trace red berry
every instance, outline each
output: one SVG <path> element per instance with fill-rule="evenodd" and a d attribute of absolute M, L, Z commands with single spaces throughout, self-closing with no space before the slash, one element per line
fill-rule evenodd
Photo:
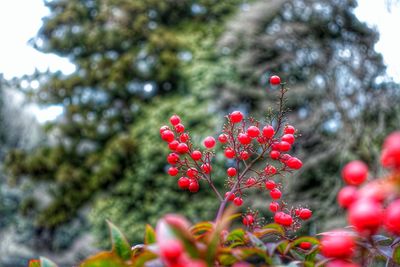
<path fill-rule="evenodd" d="M 243 203 L 243 199 L 240 197 L 235 197 L 233 201 L 233 203 L 237 206 L 241 206 Z"/>
<path fill-rule="evenodd" d="M 382 222 L 383 212 L 382 206 L 377 202 L 373 201 L 369 199 L 360 199 L 351 205 L 348 212 L 348 219 L 349 223 L 355 227 L 356 231 L 363 235 L 367 235 L 374 234 L 378 229 Z"/>
<path fill-rule="evenodd" d="M 299 210 L 299 215 L 298 215 L 300 219 L 305 220 L 309 220 L 307 219 L 311 218 L 312 214 L 312 211 L 306 208 L 303 208 Z"/>
<path fill-rule="evenodd" d="M 274 213 L 278 211 L 280 206 L 279 205 L 277 202 L 271 202 L 269 206 L 270 211 Z"/>
<path fill-rule="evenodd" d="M 242 145 L 246 145 L 251 143 L 251 138 L 245 133 L 240 133 L 238 136 L 238 140 Z"/>
<path fill-rule="evenodd" d="M 260 135 L 260 131 L 258 127 L 254 126 L 250 126 L 247 130 L 247 135 L 252 138 L 255 138 L 259 136 Z"/>
<path fill-rule="evenodd" d="M 186 177 L 182 177 L 178 179 L 178 186 L 182 189 L 188 189 L 190 184 L 190 180 Z"/>
<path fill-rule="evenodd" d="M 301 168 L 303 164 L 302 165 L 302 161 L 295 157 L 291 157 L 290 159 L 285 162 L 286 166 L 292 169 L 299 169 Z"/>
<path fill-rule="evenodd" d="M 279 150 L 285 152 L 290 150 L 291 149 L 291 145 L 287 142 L 285 141 L 281 141 L 279 144 Z"/>
<path fill-rule="evenodd" d="M 196 150 L 192 152 L 191 155 L 192 159 L 196 161 L 200 160 L 202 157 L 202 153 L 200 151 Z"/>
<path fill-rule="evenodd" d="M 225 198 L 229 201 L 233 201 L 235 198 L 235 194 L 234 194 L 230 192 L 226 192 L 225 194 Z"/>
<path fill-rule="evenodd" d="M 172 165 L 174 165 L 178 163 L 179 159 L 179 155 L 175 153 L 170 153 L 167 157 L 167 162 Z"/>
<path fill-rule="evenodd" d="M 268 139 L 270 139 L 274 136 L 275 132 L 274 128 L 272 126 L 268 125 L 264 127 L 262 131 L 263 136 Z"/>
<path fill-rule="evenodd" d="M 241 151 L 243 152 L 240 152 L 240 157 L 242 160 L 246 160 L 249 159 L 250 155 L 249 152 L 245 151 Z"/>
<path fill-rule="evenodd" d="M 175 151 L 177 148 L 179 144 L 180 143 L 176 140 L 172 141 L 168 144 L 168 145 L 170 149 L 171 150 Z"/>
<path fill-rule="evenodd" d="M 347 261 L 349 260 L 336 259 L 335 260 L 329 261 L 326 265 L 326 267 L 361 267 L 360 265 Z"/>
<path fill-rule="evenodd" d="M 261 143 L 259 144 L 263 144 L 267 143 L 267 138 L 263 137 L 264 136 L 261 136 L 257 137 L 257 142 Z"/>
<path fill-rule="evenodd" d="M 323 255 L 328 258 L 350 258 L 353 256 L 355 249 L 355 243 L 350 233 L 345 231 L 335 231 L 323 236 L 321 240 L 321 246 L 320 250 Z"/>
<path fill-rule="evenodd" d="M 193 178 L 195 178 L 198 174 L 198 170 L 194 168 L 189 168 L 186 173 L 188 177 Z"/>
<path fill-rule="evenodd" d="M 289 160 L 290 158 L 291 160 L 292 156 L 288 154 L 281 154 L 280 159 L 279 159 L 282 163 L 286 164 Z"/>
<path fill-rule="evenodd" d="M 174 167 L 170 167 L 168 170 L 168 174 L 171 176 L 176 176 L 179 172 L 178 168 Z"/>
<path fill-rule="evenodd" d="M 228 140 L 228 136 L 225 134 L 220 134 L 218 138 L 219 142 L 222 143 L 226 143 Z"/>
<path fill-rule="evenodd" d="M 203 142 L 204 146 L 209 149 L 213 148 L 215 146 L 216 142 L 214 138 L 210 136 L 209 136 L 205 138 Z"/>
<path fill-rule="evenodd" d="M 286 125 L 284 129 L 284 134 L 294 134 L 296 130 L 295 129 L 294 127 L 290 125 Z"/>
<path fill-rule="evenodd" d="M 162 140 L 167 141 L 165 142 L 169 142 L 168 143 L 173 141 L 175 137 L 173 132 L 169 130 L 164 130 L 161 134 L 161 136 Z"/>
<path fill-rule="evenodd" d="M 357 198 L 357 188 L 353 186 L 345 186 L 340 190 L 338 194 L 337 199 L 339 205 L 344 208 L 348 208 Z"/>
<path fill-rule="evenodd" d="M 161 256 L 167 260 L 169 262 L 175 262 L 180 258 L 183 253 L 184 249 L 183 246 L 179 240 L 172 239 L 167 241 L 161 242 L 160 246 L 159 247 Z"/>
<path fill-rule="evenodd" d="M 235 152 L 232 148 L 228 147 L 224 149 L 226 150 L 225 151 L 224 153 L 226 157 L 231 159 L 235 157 Z"/>
<path fill-rule="evenodd" d="M 276 184 L 275 182 L 271 180 L 267 180 L 265 183 L 265 185 L 266 189 L 271 190 L 275 188 L 276 188 Z"/>
<path fill-rule="evenodd" d="M 171 129 L 167 126 L 165 125 L 161 127 L 160 128 L 160 136 L 162 133 L 163 132 L 166 130 L 167 130 Z"/>
<path fill-rule="evenodd" d="M 182 133 L 179 138 L 181 142 L 187 142 L 189 139 L 189 135 L 186 133 Z"/>
<path fill-rule="evenodd" d="M 400 235 L 400 199 L 398 199 L 389 204 L 389 205 L 386 210 L 386 213 L 384 219 L 384 224 L 386 229 L 390 232 L 398 236 Z"/>
<path fill-rule="evenodd" d="M 270 158 L 275 160 L 279 159 L 280 155 L 280 152 L 275 150 L 272 150 L 270 153 Z"/>
<path fill-rule="evenodd" d="M 256 179 L 251 177 L 252 178 L 248 178 L 246 181 L 246 186 L 249 187 L 250 187 L 256 184 Z"/>
<path fill-rule="evenodd" d="M 281 80 L 279 76 L 275 75 L 274 75 L 270 77 L 270 84 L 273 85 L 279 85 L 281 82 Z"/>
<path fill-rule="evenodd" d="M 269 165 L 265 167 L 264 171 L 266 175 L 271 175 L 271 176 L 277 173 L 277 169 L 273 166 L 271 165 Z"/>
<path fill-rule="evenodd" d="M 292 145 L 295 142 L 295 138 L 293 134 L 286 134 L 282 136 L 281 140 L 286 142 Z"/>
<path fill-rule="evenodd" d="M 309 250 L 312 246 L 313 245 L 309 242 L 301 242 L 299 245 L 300 248 L 304 250 Z"/>
<path fill-rule="evenodd" d="M 179 116 L 177 115 L 173 115 L 172 117 L 171 115 L 170 122 L 173 126 L 175 126 L 181 122 L 181 120 Z"/>
<path fill-rule="evenodd" d="M 238 122 L 242 121 L 243 117 L 243 114 L 239 111 L 235 111 L 233 112 L 229 115 L 229 117 L 231 122 L 234 123 L 240 123 Z"/>
<path fill-rule="evenodd" d="M 198 192 L 199 188 L 199 184 L 196 180 L 192 180 L 190 183 L 188 188 L 190 192 L 195 193 L 193 192 Z"/>
<path fill-rule="evenodd" d="M 253 215 L 249 214 L 245 216 L 242 221 L 245 226 L 249 226 L 253 225 L 254 221 L 254 219 Z"/>
<path fill-rule="evenodd" d="M 364 162 L 356 160 L 357 161 L 352 161 L 345 165 L 345 166 L 342 171 L 342 176 L 345 182 L 350 185 L 359 185 L 365 181 L 368 175 L 368 168 L 366 164 Z"/>
<path fill-rule="evenodd" d="M 237 170 L 235 168 L 231 167 L 227 169 L 227 175 L 231 177 L 235 176 L 237 174 Z"/>
<path fill-rule="evenodd" d="M 184 154 L 188 152 L 189 150 L 189 146 L 188 148 L 187 144 L 183 143 L 179 143 L 176 149 L 177 152 L 181 154 Z"/>
<path fill-rule="evenodd" d="M 271 146 L 271 150 L 274 150 L 279 151 L 280 148 L 279 143 L 280 142 L 276 142 L 276 141 L 272 143 Z"/>
<path fill-rule="evenodd" d="M 279 224 L 285 226 L 291 226 L 293 222 L 293 218 L 291 217 L 292 216 L 283 212 L 276 212 L 274 216 L 274 221 Z"/>
<path fill-rule="evenodd" d="M 201 165 L 201 168 L 205 174 L 209 174 L 212 170 L 212 166 L 208 163 L 205 163 Z"/>
<path fill-rule="evenodd" d="M 392 133 L 385 139 L 381 155 L 381 162 L 382 166 L 390 168 L 400 169 L 400 131 L 397 131 Z"/>
<path fill-rule="evenodd" d="M 180 123 L 179 122 L 176 126 L 175 124 L 175 131 L 178 133 L 183 133 L 185 129 L 184 125 Z"/>
<path fill-rule="evenodd" d="M 380 181 L 372 181 L 374 182 L 370 182 L 358 190 L 357 195 L 358 199 L 369 199 L 373 201 L 380 202 L 384 201 L 387 197 L 391 190 L 389 187 L 384 184 L 379 182 Z"/>
<path fill-rule="evenodd" d="M 282 193 L 281 192 L 279 189 L 275 188 L 271 190 L 270 193 L 271 198 L 276 200 L 281 198 Z"/>

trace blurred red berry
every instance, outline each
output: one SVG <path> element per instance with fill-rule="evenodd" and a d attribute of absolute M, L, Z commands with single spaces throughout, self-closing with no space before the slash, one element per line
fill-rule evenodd
<path fill-rule="evenodd" d="M 347 260 L 337 259 L 330 261 L 326 264 L 326 267 L 360 267 L 360 265 L 353 263 Z"/>
<path fill-rule="evenodd" d="M 299 245 L 300 248 L 304 250 L 309 250 L 312 246 L 313 245 L 309 242 L 301 242 Z"/>
<path fill-rule="evenodd" d="M 179 155 L 175 153 L 170 153 L 167 157 L 167 162 L 172 165 L 174 165 L 178 163 L 179 159 Z"/>
<path fill-rule="evenodd" d="M 291 157 L 290 159 L 285 162 L 286 166 L 292 169 L 299 169 L 301 168 L 303 164 L 302 165 L 302 161 L 295 157 Z"/>
<path fill-rule="evenodd" d="M 246 160 L 249 159 L 250 155 L 249 152 L 245 151 L 241 151 L 243 152 L 240 152 L 240 157 L 242 160 Z"/>
<path fill-rule="evenodd" d="M 231 167 L 227 169 L 227 175 L 231 177 L 235 176 L 237 174 L 237 170 L 235 168 Z"/>
<path fill-rule="evenodd" d="M 296 130 L 295 129 L 294 127 L 290 125 L 286 125 L 284 129 L 284 134 L 294 134 Z"/>
<path fill-rule="evenodd" d="M 282 194 L 280 190 L 277 188 L 273 188 L 275 189 L 270 190 L 270 194 L 271 198 L 275 200 L 280 199 Z"/>
<path fill-rule="evenodd" d="M 274 221 L 279 224 L 287 227 L 291 226 L 293 222 L 293 220 L 292 216 L 283 212 L 276 212 L 274 216 Z"/>
<path fill-rule="evenodd" d="M 276 183 L 275 182 L 271 180 L 267 180 L 265 183 L 265 185 L 266 189 L 271 190 L 275 188 L 276 187 Z"/>
<path fill-rule="evenodd" d="M 181 154 L 184 154 L 188 152 L 189 150 L 189 146 L 188 148 L 187 144 L 183 143 L 179 143 L 176 149 L 177 152 Z"/>
<path fill-rule="evenodd" d="M 209 149 L 213 148 L 215 146 L 216 142 L 214 138 L 210 136 L 209 136 L 205 138 L 203 142 L 204 146 Z"/>
<path fill-rule="evenodd" d="M 238 140 L 242 145 L 246 145 L 251 143 L 251 138 L 245 133 L 240 133 L 238 136 Z"/>
<path fill-rule="evenodd" d="M 265 138 L 270 139 L 273 137 L 275 132 L 273 127 L 269 125 L 268 125 L 264 127 L 263 128 L 262 133 Z"/>
<path fill-rule="evenodd" d="M 185 129 L 184 125 L 180 123 L 179 122 L 176 126 L 175 124 L 175 131 L 178 133 L 183 133 Z"/>
<path fill-rule="evenodd" d="M 199 190 L 199 184 L 196 180 L 192 180 L 191 182 L 190 180 L 189 188 L 188 186 L 189 191 L 195 193 L 193 192 L 198 192 Z"/>
<path fill-rule="evenodd" d="M 190 184 L 190 180 L 186 177 L 182 177 L 178 179 L 178 186 L 182 189 L 188 189 Z"/>
<path fill-rule="evenodd" d="M 166 130 L 162 132 L 161 135 L 162 140 L 163 140 L 169 143 L 170 142 L 172 142 L 174 140 L 175 136 L 173 132 L 169 130 Z"/>
<path fill-rule="evenodd" d="M 286 134 L 282 136 L 281 140 L 286 142 L 292 145 L 295 142 L 295 138 L 293 134 Z"/>
<path fill-rule="evenodd" d="M 242 223 L 246 226 L 250 226 L 254 224 L 254 219 L 253 215 L 249 214 L 245 216 L 244 216 L 242 220 Z"/>
<path fill-rule="evenodd" d="M 349 223 L 355 227 L 356 231 L 363 235 L 370 235 L 375 233 L 378 229 L 382 222 L 383 215 L 383 210 L 381 204 L 377 202 L 373 201 L 369 199 L 360 199 L 351 205 L 348 212 L 348 219 Z"/>
<path fill-rule="evenodd" d="M 189 135 L 186 133 L 182 133 L 179 138 L 181 142 L 187 142 L 189 139 Z"/>
<path fill-rule="evenodd" d="M 287 142 L 285 141 L 281 141 L 279 144 L 279 150 L 285 152 L 290 150 L 291 149 L 291 145 Z"/>
<path fill-rule="evenodd" d="M 232 112 L 229 116 L 231 122 L 233 123 L 237 123 L 241 122 L 243 118 L 243 114 L 239 111 L 236 111 Z"/>
<path fill-rule="evenodd" d="M 275 202 L 271 202 L 269 206 L 270 211 L 274 213 L 278 211 L 279 209 L 279 203 Z"/>
<path fill-rule="evenodd" d="M 392 133 L 385 139 L 381 155 L 381 162 L 382 166 L 390 168 L 400 169 L 400 131 L 397 131 Z"/>
<path fill-rule="evenodd" d="M 175 151 L 177 148 L 179 144 L 180 143 L 176 140 L 172 141 L 168 144 L 170 150 Z"/>
<path fill-rule="evenodd" d="M 191 155 L 192 159 L 196 161 L 200 160 L 202 157 L 202 153 L 200 151 L 196 150 L 192 152 Z"/>
<path fill-rule="evenodd" d="M 209 163 L 205 163 L 201 165 L 201 169 L 202 169 L 204 173 L 208 174 L 212 171 L 212 167 Z"/>
<path fill-rule="evenodd" d="M 339 205 L 344 208 L 348 208 L 357 198 L 357 188 L 354 186 L 345 186 L 340 190 L 338 194 L 337 199 Z"/>
<path fill-rule="evenodd" d="M 168 174 L 171 176 L 176 176 L 179 172 L 178 168 L 174 167 L 170 167 L 168 170 Z"/>
<path fill-rule="evenodd" d="M 188 177 L 193 178 L 195 178 L 198 174 L 198 170 L 194 168 L 189 168 L 186 173 Z"/>
<path fill-rule="evenodd" d="M 279 159 L 280 155 L 280 152 L 275 150 L 272 150 L 270 153 L 270 158 L 274 160 L 275 160 Z"/>
<path fill-rule="evenodd" d="M 251 177 L 252 178 L 248 178 L 246 181 L 246 186 L 249 187 L 250 187 L 256 184 L 256 179 Z"/>
<path fill-rule="evenodd" d="M 240 197 L 235 197 L 233 201 L 233 203 L 237 206 L 241 206 L 243 203 L 243 199 Z"/>
<path fill-rule="evenodd" d="M 226 192 L 225 194 L 225 198 L 229 201 L 233 201 L 235 198 L 235 194 L 234 194 L 230 192 Z"/>
<path fill-rule="evenodd" d="M 274 75 L 270 77 L 270 84 L 273 85 L 279 85 L 281 82 L 281 80 L 279 76 L 275 75 Z"/>
<path fill-rule="evenodd" d="M 353 238 L 349 232 L 338 230 L 340 231 L 335 231 L 325 234 L 321 240 L 320 250 L 323 255 L 328 258 L 351 258 L 355 251 L 355 242 Z"/>
<path fill-rule="evenodd" d="M 389 205 L 386 210 L 385 216 L 384 219 L 384 225 L 387 230 L 392 233 L 398 236 L 400 236 L 400 199 L 398 199 L 389 204 Z"/>
<path fill-rule="evenodd" d="M 181 122 L 181 120 L 179 116 L 177 115 L 173 115 L 172 117 L 171 115 L 170 122 L 173 126 L 175 126 Z"/>
<path fill-rule="evenodd" d="M 342 176 L 345 182 L 349 185 L 359 185 L 365 181 L 368 175 L 368 167 L 364 162 L 357 160 L 353 161 L 352 161 L 345 165 L 345 166 L 342 171 Z"/>
<path fill-rule="evenodd" d="M 160 128 L 160 136 L 162 133 L 163 132 L 166 130 L 167 130 L 171 129 L 167 126 L 165 125 L 161 127 Z"/>
<path fill-rule="evenodd" d="M 224 149 L 226 150 L 225 151 L 224 153 L 226 157 L 231 159 L 235 157 L 235 152 L 232 148 L 228 147 Z"/>
<path fill-rule="evenodd" d="M 277 173 L 277 169 L 273 166 L 271 165 L 269 165 L 265 167 L 264 172 L 266 175 L 273 175 Z"/>
<path fill-rule="evenodd" d="M 175 262 L 180 258 L 184 251 L 183 245 L 182 244 L 179 240 L 173 239 L 171 240 L 165 241 L 160 244 L 159 245 L 160 253 L 163 258 L 170 262 Z"/>
<path fill-rule="evenodd" d="M 299 210 L 299 215 L 298 215 L 300 219 L 305 220 L 307 220 L 312 217 L 312 212 L 311 210 L 306 208 L 303 208 Z"/>
<path fill-rule="evenodd" d="M 220 134 L 218 138 L 219 142 L 222 143 L 226 143 L 228 140 L 228 136 L 225 134 Z"/>
<path fill-rule="evenodd" d="M 247 130 L 247 135 L 252 138 L 255 138 L 259 136 L 260 135 L 260 131 L 258 127 L 254 126 L 250 126 Z"/>

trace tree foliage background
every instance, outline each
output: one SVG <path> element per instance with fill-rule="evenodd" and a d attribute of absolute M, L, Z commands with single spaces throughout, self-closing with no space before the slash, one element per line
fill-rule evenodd
<path fill-rule="evenodd" d="M 321 230 L 337 211 L 332 207 L 340 181 L 337 177 L 341 165 L 350 158 L 359 157 L 371 164 L 377 160 L 376 153 L 383 137 L 400 124 L 398 86 L 386 77 L 382 57 L 373 49 L 379 35 L 357 19 L 353 13 L 357 1 L 343 0 L 291 0 L 251 1 L 235 0 L 225 1 L 203 0 L 162 1 L 146 0 L 54 0 L 45 3 L 51 11 L 32 43 L 41 51 L 67 57 L 76 65 L 76 71 L 70 75 L 49 72 L 39 73 L 13 81 L 17 87 L 23 79 L 40 81 L 40 89 L 18 88 L 32 101 L 42 105 L 63 105 L 64 112 L 61 118 L 45 125 L 46 139 L 33 147 L 14 147 L 5 160 L 7 179 L 18 186 L 29 184 L 31 193 L 25 194 L 17 210 L 30 222 L 28 242 L 33 256 L 45 252 L 58 255 L 67 263 L 75 262 L 90 252 L 80 250 L 79 244 L 91 242 L 95 249 L 108 243 L 105 219 L 116 222 L 132 241 L 140 242 L 145 224 L 153 222 L 167 212 L 180 212 L 195 221 L 212 218 L 217 204 L 212 195 L 203 191 L 192 195 L 178 191 L 175 179 L 165 175 L 167 150 L 161 145 L 158 130 L 174 112 L 180 115 L 199 143 L 205 135 L 212 134 L 222 127 L 222 115 L 236 108 L 259 117 L 274 105 L 274 90 L 267 85 L 267 76 L 278 73 L 287 83 L 290 89 L 287 105 L 290 109 L 288 120 L 298 127 L 302 136 L 293 152 L 305 160 L 305 167 L 298 177 L 287 177 L 292 189 L 285 194 L 319 209 L 326 215 L 317 214 L 319 225 L 312 221 L 310 231 Z M 261 195 L 258 205 L 262 211 L 269 199 Z"/>

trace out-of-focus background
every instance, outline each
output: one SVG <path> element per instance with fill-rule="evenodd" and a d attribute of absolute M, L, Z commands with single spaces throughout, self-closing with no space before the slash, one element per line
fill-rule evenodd
<path fill-rule="evenodd" d="M 305 162 L 302 171 L 287 179 L 289 187 L 285 194 L 292 202 L 306 204 L 316 211 L 303 231 L 313 233 L 344 224 L 342 211 L 335 207 L 336 192 L 342 184 L 339 173 L 344 163 L 357 157 L 372 166 L 372 174 L 379 174 L 378 157 L 381 141 L 389 132 L 400 128 L 400 60 L 398 30 L 400 23 L 400 4 L 396 1 L 372 0 L 164 0 L 1 0 L 0 6 L 0 183 L 0 266 L 26 266 L 27 259 L 43 255 L 55 259 L 63 266 L 71 266 L 91 253 L 108 245 L 106 219 L 110 219 L 124 231 L 132 243 L 141 241 L 145 224 L 152 224 L 166 212 L 180 212 L 194 221 L 210 219 L 215 215 L 216 201 L 205 189 L 194 195 L 178 190 L 175 179 L 165 175 L 167 150 L 159 138 L 159 127 L 165 123 L 171 114 L 180 114 L 197 141 L 222 129 L 222 116 L 235 108 L 259 118 L 274 104 L 276 92 L 269 88 L 267 77 L 277 73 L 288 85 L 289 121 L 298 128 L 302 136 L 292 152 Z M 255 193 L 254 204 L 268 219 L 271 215 L 266 210 L 267 196 Z M 222 171 L 217 186 L 223 187 Z"/>

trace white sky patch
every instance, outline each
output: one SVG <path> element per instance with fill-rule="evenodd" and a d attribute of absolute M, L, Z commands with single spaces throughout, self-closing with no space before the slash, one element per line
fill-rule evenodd
<path fill-rule="evenodd" d="M 51 54 L 44 54 L 37 51 L 28 44 L 29 39 L 35 36 L 42 24 L 41 18 L 49 14 L 49 10 L 44 5 L 43 0 L 0 0 L 0 72 L 7 79 L 33 73 L 35 69 L 42 71 L 49 69 L 53 71 L 61 70 L 63 73 L 68 74 L 75 71 L 75 67 L 68 59 L 59 57 Z M 380 39 L 375 48 L 379 52 L 383 54 L 385 63 L 388 67 L 388 75 L 392 77 L 396 82 L 400 82 L 400 55 L 399 51 L 400 43 L 400 38 L 398 38 L 398 29 L 400 26 L 400 4 L 393 5 L 390 12 L 388 11 L 385 0 L 359 0 L 359 5 L 354 12 L 360 20 L 366 22 L 370 26 L 377 27 L 380 33 Z M 63 111 L 62 106 L 54 106 L 47 108 L 31 107 L 39 121 L 43 122 L 57 118 Z"/>

